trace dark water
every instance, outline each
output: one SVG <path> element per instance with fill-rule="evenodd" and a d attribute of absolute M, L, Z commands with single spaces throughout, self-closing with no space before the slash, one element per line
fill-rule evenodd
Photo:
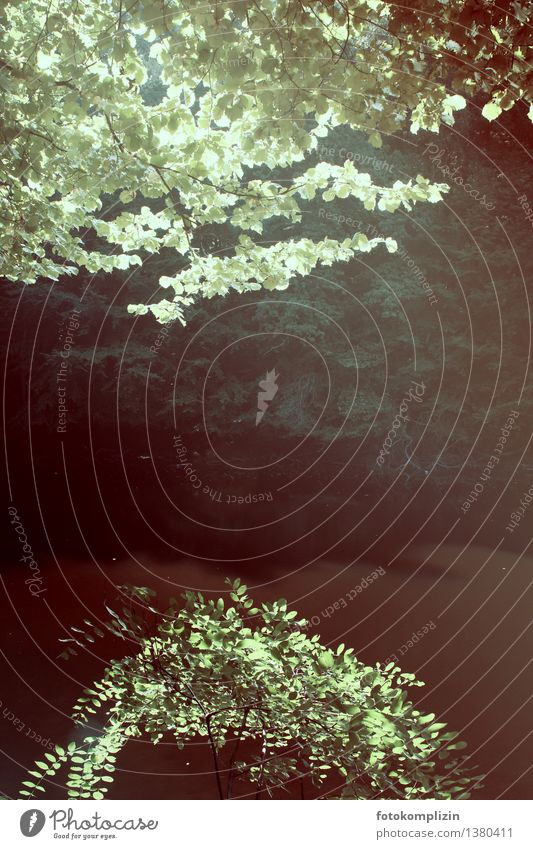
<path fill-rule="evenodd" d="M 369 476 L 360 456 L 352 457 L 354 446 L 344 441 L 322 458 L 320 444 L 306 444 L 303 467 L 283 459 L 266 472 L 249 469 L 243 479 L 233 469 L 222 475 L 221 465 L 191 433 L 183 437 L 196 472 L 209 489 L 196 491 L 177 464 L 172 430 L 144 434 L 124 429 L 119 435 L 73 427 L 60 437 L 46 428 L 11 430 L 8 441 L 8 491 L 39 569 L 30 570 L 6 508 L 2 605 L 2 791 L 15 797 L 24 773 L 49 743 L 66 743 L 75 731 L 68 715 L 81 690 L 100 676 L 107 656 L 87 653 L 65 662 L 59 639 L 86 617 L 105 619 L 104 602 L 115 599 L 117 583 L 141 584 L 157 589 L 162 601 L 186 588 L 221 594 L 226 576 L 243 578 L 258 601 L 283 597 L 308 620 L 325 643 L 345 642 L 368 664 L 396 655 L 400 667 L 415 673 L 427 686 L 412 691 L 412 698 L 444 721 L 468 743 L 472 763 L 488 776 L 479 797 L 531 798 L 531 587 L 533 560 L 529 555 L 530 520 L 527 512 L 512 533 L 505 528 L 532 480 L 526 453 L 531 437 L 526 418 L 519 418 L 496 476 L 487 482 L 479 499 L 463 512 L 464 501 L 481 474 L 509 412 L 504 411 L 478 448 L 478 467 L 427 474 L 419 457 L 395 477 Z M 210 754 L 201 740 L 179 752 L 173 745 L 129 742 L 111 793 L 116 798 L 216 798 Z M 260 444 L 231 434 L 226 439 L 228 455 L 250 464 L 250 456 L 289 454 L 295 445 L 274 439 Z M 65 798 L 65 787 L 49 784 L 49 796 Z M 386 572 L 364 588 L 364 579 L 379 567 Z M 278 469 L 287 469 L 296 482 L 291 489 Z M 307 475 L 302 474 L 316 456 L 321 459 Z M 267 492 L 273 500 L 251 500 Z"/>

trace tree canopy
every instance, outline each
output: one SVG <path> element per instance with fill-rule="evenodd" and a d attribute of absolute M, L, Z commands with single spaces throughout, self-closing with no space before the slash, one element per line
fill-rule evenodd
<path fill-rule="evenodd" d="M 119 612 L 107 607 L 112 617 L 105 628 L 135 646 L 138 652 L 110 663 L 101 680 L 85 690 L 73 714 L 82 727 L 101 717 L 103 733 L 46 754 L 23 784 L 22 797 L 45 791 L 44 781 L 68 765 L 67 793 L 69 798 L 103 798 L 115 776 L 117 755 L 131 738 L 146 737 L 156 744 L 171 735 L 179 748 L 198 738 L 205 738 L 213 759 L 213 772 L 220 798 L 267 794 L 270 798 L 300 780 L 311 784 L 315 794 L 332 798 L 442 799 L 467 798 L 480 780 L 458 752 L 467 746 L 431 714 L 422 714 L 408 698 L 405 686 L 423 686 L 413 674 L 404 672 L 394 663 L 366 666 L 342 643 L 334 651 L 322 645 L 318 635 L 308 636 L 295 611 L 289 611 L 284 598 L 256 607 L 238 578 L 230 584 L 229 599 L 207 599 L 200 593 L 187 592 L 180 610 L 175 599 L 163 614 L 152 604 L 155 593 L 147 588 L 122 586 L 122 605 Z M 73 628 L 66 651 L 76 654 L 73 644 L 87 648 L 105 633 L 88 619 L 82 628 Z"/>
<path fill-rule="evenodd" d="M 527 42 L 531 9 L 514 2 L 507 12 L 492 3 L 439 1 L 398 7 L 376 0 L 361 2 L 266 0 L 208 5 L 180 0 L 90 0 L 69 4 L 56 0 L 3 0 L 1 8 L 0 86 L 3 114 L 0 195 L 2 275 L 28 283 L 75 273 L 83 266 L 91 272 L 133 268 L 166 247 L 176 253 L 177 274 L 159 279 L 169 295 L 157 303 L 130 306 L 131 313 L 151 312 L 160 320 L 184 319 L 183 309 L 197 297 L 262 289 L 285 289 L 294 275 L 306 275 L 319 264 L 327 266 L 382 244 L 394 252 L 395 240 L 356 233 L 346 239 L 289 239 L 265 245 L 249 234 L 262 234 L 265 220 L 277 217 L 300 222 L 305 203 L 319 194 L 326 204 L 336 198 L 355 197 L 368 210 L 395 211 L 421 201 L 437 202 L 448 187 L 422 177 L 380 186 L 348 161 L 339 166 L 323 161 L 287 180 L 275 179 L 274 170 L 302 162 L 335 127 L 346 125 L 366 132 L 370 143 L 379 148 L 382 135 L 424 129 L 437 132 L 442 123 L 453 124 L 455 111 L 466 106 L 465 98 L 486 91 L 485 117 L 492 120 L 519 100 L 528 101 L 532 88 Z M 236 229 L 235 250 L 224 257 L 201 249 L 196 236 L 202 226 L 224 222 Z"/>

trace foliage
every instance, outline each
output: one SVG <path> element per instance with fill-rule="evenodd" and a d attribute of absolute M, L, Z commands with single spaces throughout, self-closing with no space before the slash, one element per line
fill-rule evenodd
<path fill-rule="evenodd" d="M 275 217 L 298 223 L 308 201 L 318 194 L 326 204 L 337 198 L 357 198 L 367 210 L 410 210 L 417 201 L 437 202 L 447 187 L 420 177 L 382 187 L 348 162 L 337 166 L 322 161 L 286 182 L 268 178 L 270 171 L 302 161 L 333 128 L 344 125 L 365 131 L 372 146 L 381 147 L 381 134 L 395 133 L 407 126 L 437 131 L 442 123 L 453 124 L 455 111 L 467 105 L 464 97 L 447 88 L 451 58 L 447 39 L 464 25 L 453 21 L 460 3 L 435 4 L 436 11 L 425 23 L 436 30 L 423 49 L 419 43 L 420 11 L 401 24 L 393 6 L 374 0 L 353 4 L 267 0 L 257 3 L 187 4 L 179 0 L 135 0 L 125 8 L 120 0 L 96 0 L 66 5 L 58 0 L 4 0 L 0 5 L 4 35 L 0 56 L 0 87 L 4 119 L 0 211 L 4 226 L 0 241 L 5 277 L 30 283 L 85 268 L 90 272 L 132 268 L 165 248 L 175 253 L 176 272 L 159 279 L 171 296 L 156 303 L 131 305 L 132 313 L 152 312 L 159 321 L 184 320 L 184 310 L 196 297 L 264 289 L 285 289 L 292 278 L 370 250 L 382 242 L 392 251 L 395 241 L 355 233 L 342 240 L 286 239 L 264 247 L 248 234 L 262 234 L 264 221 Z M 493 53 L 512 50 L 512 86 L 493 95 L 503 109 L 527 92 L 522 41 L 507 47 L 517 29 L 512 15 L 503 17 Z M 240 235 L 232 255 L 205 254 L 197 240 L 203 226 L 226 223 Z M 457 74 L 450 89 L 484 90 L 487 46 L 471 59 L 482 66 L 472 79 Z M 464 39 L 477 45 L 480 39 L 466 26 Z M 521 29 L 530 14 L 518 7 Z M 496 79 L 503 85 L 508 69 L 501 67 Z M 127 206 L 116 214 L 117 202 Z M 259 167 L 268 175 L 255 177 Z"/>
<path fill-rule="evenodd" d="M 219 798 L 230 798 L 238 781 L 244 793 L 271 796 L 288 782 L 309 780 L 317 793 L 338 798 L 466 798 L 481 776 L 472 776 L 456 752 L 466 746 L 430 714 L 422 715 L 408 698 L 403 686 L 422 686 L 419 681 L 393 664 L 364 666 L 343 643 L 333 651 L 320 644 L 318 635 L 308 636 L 284 599 L 255 608 L 245 585 L 228 579 L 230 606 L 221 598 L 216 601 L 191 592 L 184 593 L 185 606 L 178 610 L 175 600 L 151 630 L 135 605 L 141 604 L 152 614 L 158 614 L 147 588 L 121 587 L 131 602 L 118 613 L 108 607 L 112 618 L 106 627 L 113 633 L 138 645 L 137 653 L 110 663 L 102 679 L 86 690 L 75 706 L 74 718 L 84 725 L 92 715 L 105 714 L 103 734 L 47 755 L 30 774 L 36 781 L 24 781 L 23 797 L 43 789 L 42 779 L 56 774 L 62 765 L 68 764 L 68 798 L 102 798 L 112 782 L 118 753 L 130 738 L 145 735 L 155 744 L 171 733 L 179 748 L 195 738 L 207 738 L 211 751 Z M 87 619 L 85 629 L 74 628 L 72 642 L 84 647 L 104 635 Z"/>
<path fill-rule="evenodd" d="M 523 2 L 499 3 L 481 0 L 412 0 L 404 5 L 391 6 L 387 30 L 409 53 L 413 74 L 421 70 L 419 54 L 422 50 L 425 78 L 439 84 L 447 74 L 449 86 L 456 91 L 473 94 L 481 90 L 491 95 L 483 110 L 484 117 L 492 121 L 505 110 L 511 109 L 522 96 L 531 103 L 533 91 L 533 75 L 531 71 L 531 21 L 533 14 L 530 4 Z"/>

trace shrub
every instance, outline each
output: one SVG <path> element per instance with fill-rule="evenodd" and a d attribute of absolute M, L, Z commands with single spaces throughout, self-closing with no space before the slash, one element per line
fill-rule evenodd
<path fill-rule="evenodd" d="M 137 652 L 109 664 L 102 678 L 83 694 L 74 708 L 74 720 L 84 726 L 94 714 L 103 718 L 103 733 L 44 755 L 48 762 L 38 761 L 20 795 L 27 797 L 44 790 L 42 781 L 67 766 L 67 798 L 103 798 L 113 781 L 117 755 L 130 738 L 146 736 L 155 743 L 172 734 L 179 749 L 193 739 L 206 738 L 212 755 L 214 779 L 220 799 L 238 796 L 273 797 L 280 791 L 295 787 L 299 792 L 331 798 L 434 799 L 467 798 L 482 776 L 473 776 L 458 751 L 466 746 L 431 713 L 423 716 L 408 698 L 404 686 L 423 686 L 416 678 L 393 664 L 366 666 L 343 643 L 333 651 L 302 630 L 305 624 L 283 599 L 256 607 L 239 580 L 230 583 L 229 601 L 207 599 L 200 593 L 186 592 L 181 610 L 173 598 L 164 614 L 152 605 L 153 590 L 128 586 L 120 587 L 129 600 L 120 613 L 108 608 L 112 618 L 105 627 L 114 634 L 135 641 Z M 90 632 L 75 628 L 74 643 L 95 642 Z M 91 630 L 101 637 L 104 633 L 85 620 Z"/>

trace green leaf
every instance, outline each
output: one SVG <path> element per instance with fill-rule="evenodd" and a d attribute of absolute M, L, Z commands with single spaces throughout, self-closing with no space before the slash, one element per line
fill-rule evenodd
<path fill-rule="evenodd" d="M 490 101 L 482 108 L 482 116 L 488 120 L 492 121 L 499 117 L 502 112 L 502 110 L 500 106 L 492 101 Z"/>
<path fill-rule="evenodd" d="M 326 670 L 331 669 L 334 665 L 334 657 L 330 651 L 320 653 L 318 657 L 318 662 L 321 667 Z"/>

